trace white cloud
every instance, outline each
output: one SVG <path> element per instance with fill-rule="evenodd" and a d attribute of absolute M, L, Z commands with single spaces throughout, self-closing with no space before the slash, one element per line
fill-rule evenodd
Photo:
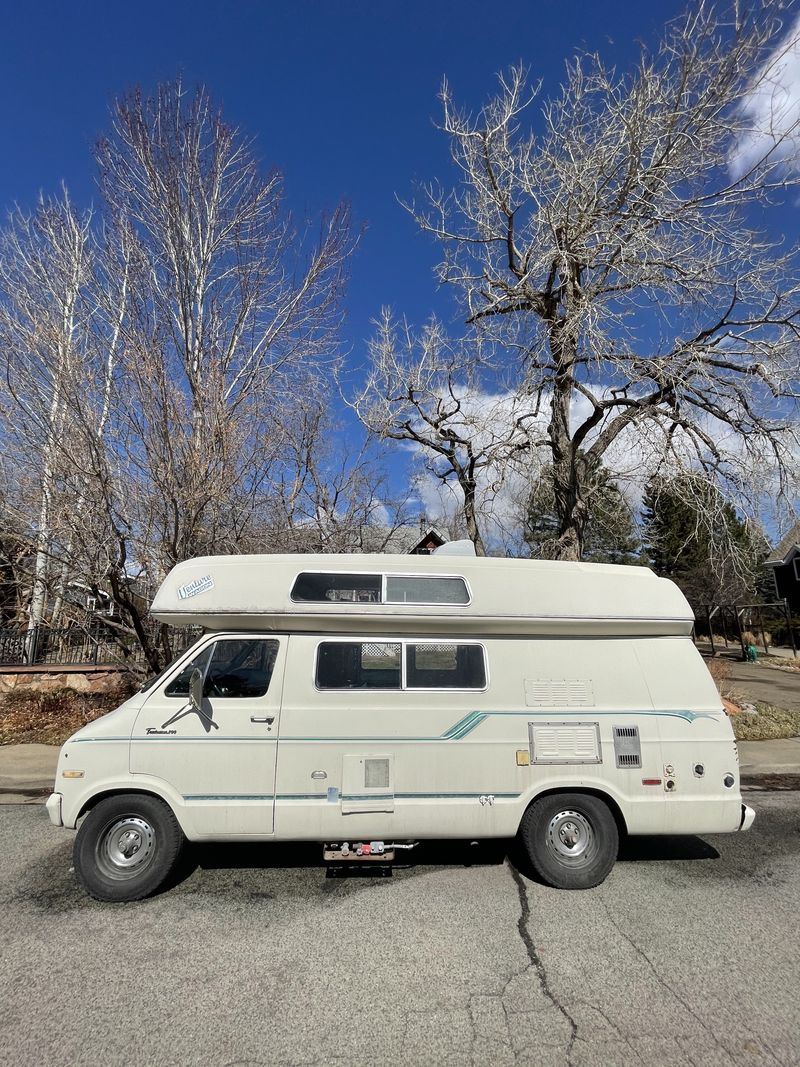
<path fill-rule="evenodd" d="M 735 177 L 740 177 L 772 151 L 775 159 L 783 160 L 795 172 L 800 171 L 800 17 L 799 15 L 781 43 L 769 57 L 754 80 L 753 85 L 741 104 L 739 117 L 743 127 L 729 161 L 731 172 Z"/>

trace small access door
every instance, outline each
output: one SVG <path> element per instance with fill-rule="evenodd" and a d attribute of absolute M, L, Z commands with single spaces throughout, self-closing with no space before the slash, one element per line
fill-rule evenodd
<path fill-rule="evenodd" d="M 148 699 L 137 717 L 131 740 L 130 769 L 133 774 L 149 774 L 163 779 L 179 792 L 191 814 L 192 824 L 200 836 L 264 835 L 273 833 L 277 744 L 286 638 L 239 634 L 220 636 L 203 646 L 176 675 L 169 676 Z M 203 675 L 203 705 L 197 710 L 189 700 L 190 678 L 197 668 Z"/>

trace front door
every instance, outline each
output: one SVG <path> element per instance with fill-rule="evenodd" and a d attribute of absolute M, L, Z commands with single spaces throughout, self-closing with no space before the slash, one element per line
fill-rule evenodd
<path fill-rule="evenodd" d="M 182 795 L 196 833 L 203 837 L 272 834 L 274 817 L 275 776 L 285 641 L 277 638 L 248 635 L 221 636 L 203 646 L 177 673 L 167 677 L 145 702 L 137 718 L 131 740 L 131 772 L 152 775 L 163 779 Z M 189 701 L 189 681 L 194 670 L 199 668 L 204 678 L 202 707 L 196 710 Z"/>

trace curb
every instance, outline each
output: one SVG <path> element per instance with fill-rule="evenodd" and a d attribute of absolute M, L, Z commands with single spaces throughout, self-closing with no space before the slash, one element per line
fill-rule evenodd
<path fill-rule="evenodd" d="M 774 772 L 755 775 L 742 775 L 740 782 L 742 791 L 800 791 L 800 773 L 787 772 Z"/>

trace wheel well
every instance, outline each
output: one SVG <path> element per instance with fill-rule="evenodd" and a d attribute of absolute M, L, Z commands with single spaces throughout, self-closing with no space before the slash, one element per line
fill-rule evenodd
<path fill-rule="evenodd" d="M 577 787 L 563 788 L 546 789 L 536 794 L 531 801 L 526 811 L 537 801 L 545 797 L 568 793 L 588 795 L 593 796 L 602 801 L 608 806 L 616 822 L 620 837 L 627 834 L 627 828 L 623 814 L 616 800 L 608 794 L 598 789 Z"/>
<path fill-rule="evenodd" d="M 164 798 L 151 790 L 131 788 L 114 788 L 96 794 L 89 798 L 82 807 L 77 817 L 78 821 L 91 810 L 101 801 L 114 796 L 126 795 L 136 795 L 149 796 L 159 800 L 163 803 L 167 803 Z"/>

